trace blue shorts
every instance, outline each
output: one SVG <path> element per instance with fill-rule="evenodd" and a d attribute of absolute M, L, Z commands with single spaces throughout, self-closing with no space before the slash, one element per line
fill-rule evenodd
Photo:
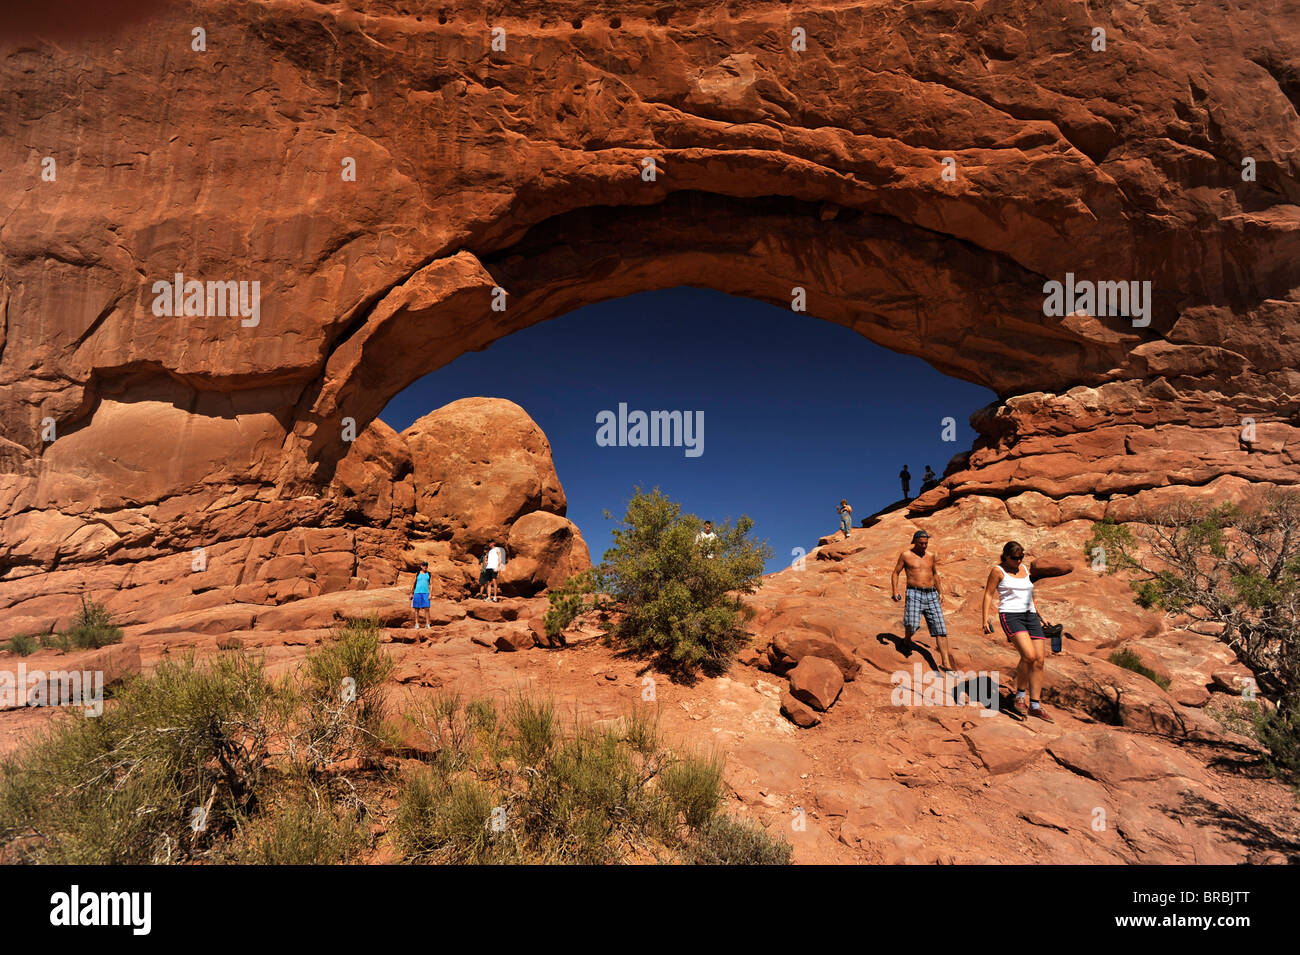
<path fill-rule="evenodd" d="M 1040 619 L 1037 613 L 1032 611 L 1024 612 L 999 612 L 999 620 L 1009 641 L 1014 634 L 1024 632 L 1029 634 L 1032 639 L 1047 639 L 1043 632 Z"/>
<path fill-rule="evenodd" d="M 929 633 L 934 636 L 947 636 L 946 626 L 937 590 L 933 588 L 922 589 L 907 587 L 905 596 L 904 617 L 905 632 L 909 635 L 919 629 L 920 619 L 924 615 Z"/>
<path fill-rule="evenodd" d="M 412 599 L 412 609 L 429 609 L 430 605 L 430 595 L 427 593 L 414 593 Z"/>

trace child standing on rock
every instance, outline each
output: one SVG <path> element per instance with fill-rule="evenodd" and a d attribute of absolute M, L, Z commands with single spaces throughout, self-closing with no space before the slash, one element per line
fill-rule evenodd
<path fill-rule="evenodd" d="M 846 499 L 842 499 L 836 511 L 840 516 L 840 528 L 843 532 L 846 539 L 850 536 L 850 531 L 852 523 L 852 508 L 848 503 Z"/>
<path fill-rule="evenodd" d="M 431 580 L 428 561 L 421 563 L 421 570 L 417 574 L 413 588 L 411 605 L 414 611 L 416 620 L 415 629 L 420 629 L 421 616 L 423 616 L 426 629 L 431 629 L 429 609 L 430 605 L 430 584 Z"/>

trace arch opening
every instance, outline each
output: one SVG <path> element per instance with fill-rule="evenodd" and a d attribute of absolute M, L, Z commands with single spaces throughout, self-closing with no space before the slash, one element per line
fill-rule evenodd
<path fill-rule="evenodd" d="M 767 569 L 775 570 L 808 551 L 839 522 L 834 505 L 847 494 L 860 525 L 876 512 L 901 504 L 900 467 L 911 464 L 910 497 L 928 490 L 924 477 L 928 465 L 940 476 L 955 456 L 961 463 L 975 436 L 967 423 L 970 413 L 995 398 L 989 390 L 945 376 L 920 360 L 885 350 L 845 327 L 749 299 L 679 286 L 605 301 L 511 334 L 481 353 L 467 353 L 401 391 L 379 416 L 402 437 L 428 414 L 462 399 L 486 395 L 515 403 L 548 438 L 568 512 L 597 557 L 610 545 L 606 510 L 616 517 L 635 487 L 660 487 L 690 512 L 722 518 L 748 514 L 776 552 Z M 471 438 L 491 447 L 491 434 Z"/>

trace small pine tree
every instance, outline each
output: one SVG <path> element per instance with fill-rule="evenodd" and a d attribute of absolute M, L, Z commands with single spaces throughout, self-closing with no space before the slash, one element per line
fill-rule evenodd
<path fill-rule="evenodd" d="M 613 531 L 614 545 L 595 572 L 596 590 L 605 595 L 618 614 L 608 631 L 610 639 L 654 657 L 660 668 L 686 676 L 700 669 L 721 673 L 744 638 L 743 624 L 754 614 L 741 597 L 757 590 L 770 547 L 749 537 L 754 522 L 746 516 L 714 527 L 715 541 L 698 541 L 703 521 L 694 515 L 681 513 L 680 507 L 657 488 L 647 494 L 637 487 L 620 526 Z"/>

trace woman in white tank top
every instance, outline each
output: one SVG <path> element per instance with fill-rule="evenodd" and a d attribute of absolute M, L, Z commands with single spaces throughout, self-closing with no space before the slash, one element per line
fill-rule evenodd
<path fill-rule="evenodd" d="M 1047 644 L 1033 598 L 1033 580 L 1029 567 L 1024 564 L 1024 548 L 1013 540 L 1004 546 L 999 563 L 991 569 L 983 597 L 982 612 L 985 632 L 992 634 L 1000 628 L 1021 655 L 1016 672 L 1015 697 L 1007 709 L 1010 715 L 1019 718 L 1026 714 L 1022 708 L 1027 689 L 1029 701 L 1028 715 L 1050 722 L 1054 722 L 1041 705 L 1040 698 Z M 991 615 L 991 606 L 995 596 L 998 602 L 996 618 Z"/>
<path fill-rule="evenodd" d="M 1000 577 L 997 585 L 998 609 L 1000 614 L 1007 613 L 1021 614 L 1036 610 L 1033 603 L 1033 582 L 1030 578 L 1028 569 L 1022 565 L 1020 569 L 1025 576 L 1011 575 L 1000 565 L 995 568 Z"/>

